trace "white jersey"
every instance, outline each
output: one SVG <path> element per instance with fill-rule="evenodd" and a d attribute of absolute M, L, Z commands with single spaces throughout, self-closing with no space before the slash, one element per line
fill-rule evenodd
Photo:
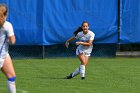
<path fill-rule="evenodd" d="M 7 21 L 6 20 L 4 24 L 0 29 L 0 61 L 3 61 L 5 59 L 6 55 L 8 52 L 9 45 L 8 41 L 8 37 L 12 36 L 13 34 L 14 36 L 13 28 L 11 23 Z"/>
<path fill-rule="evenodd" d="M 82 42 L 88 42 L 90 40 L 94 40 L 95 34 L 91 31 L 89 29 L 87 34 L 83 34 L 83 31 L 78 33 L 76 37 L 76 39 L 78 39 Z M 77 48 L 77 53 L 75 54 L 77 54 L 81 53 L 80 50 L 81 51 L 85 52 L 89 57 L 90 55 L 90 54 L 92 51 L 93 45 L 89 46 L 79 45 Z M 79 53 L 78 52 L 79 50 Z"/>

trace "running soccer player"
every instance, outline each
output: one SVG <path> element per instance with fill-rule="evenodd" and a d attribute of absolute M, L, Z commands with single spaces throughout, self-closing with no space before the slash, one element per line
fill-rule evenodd
<path fill-rule="evenodd" d="M 79 41 L 75 43 L 77 45 L 76 54 L 79 59 L 81 63 L 79 67 L 72 73 L 68 76 L 65 78 L 70 79 L 72 78 L 80 73 L 81 79 L 85 79 L 85 68 L 87 67 L 85 67 L 87 64 L 89 60 L 90 55 L 92 51 L 93 46 L 92 43 L 94 39 L 95 35 L 92 31 L 89 30 L 89 23 L 85 21 L 81 24 L 83 25 L 80 27 L 74 32 L 75 36 L 72 37 L 67 40 L 65 44 L 68 49 L 69 43 L 69 42 L 73 41 L 71 40 L 79 39 Z"/>
<path fill-rule="evenodd" d="M 16 93 L 16 87 L 15 82 L 16 76 L 13 65 L 11 58 L 8 52 L 9 44 L 13 45 L 14 43 L 15 45 L 15 38 L 12 25 L 10 22 L 6 21 L 7 16 L 8 14 L 8 10 L 6 5 L 4 4 L 0 4 L 0 67 L 2 71 L 3 72 L 7 79 L 7 83 L 8 93 Z"/>

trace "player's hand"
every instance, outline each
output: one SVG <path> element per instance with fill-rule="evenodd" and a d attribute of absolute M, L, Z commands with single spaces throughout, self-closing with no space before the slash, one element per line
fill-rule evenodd
<path fill-rule="evenodd" d="M 81 44 L 81 42 L 77 42 L 74 44 L 79 45 Z"/>
<path fill-rule="evenodd" d="M 69 44 L 69 42 L 67 40 L 65 44 L 66 48 L 68 48 Z"/>

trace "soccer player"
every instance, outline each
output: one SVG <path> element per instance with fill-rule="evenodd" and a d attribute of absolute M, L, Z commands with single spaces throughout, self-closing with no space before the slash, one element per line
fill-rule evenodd
<path fill-rule="evenodd" d="M 2 71 L 3 72 L 7 79 L 7 83 L 8 93 L 16 93 L 16 87 L 15 82 L 16 76 L 13 65 L 11 58 L 8 52 L 9 44 L 13 45 L 14 43 L 15 45 L 15 38 L 12 25 L 10 22 L 6 21 L 7 16 L 8 14 L 8 10 L 6 5 L 4 4 L 0 4 L 0 67 Z"/>
<path fill-rule="evenodd" d="M 69 42 L 73 41 L 71 40 L 79 39 L 79 41 L 75 43 L 77 45 L 76 54 L 79 59 L 81 63 L 79 67 L 72 73 L 68 76 L 65 78 L 70 79 L 72 78 L 80 73 L 81 79 L 85 79 L 85 69 L 87 64 L 89 60 L 90 55 L 92 51 L 93 46 L 92 43 L 94 39 L 95 35 L 92 31 L 89 30 L 89 23 L 85 21 L 81 24 L 83 25 L 80 27 L 74 32 L 75 36 L 73 36 L 67 40 L 65 44 L 68 49 L 69 43 Z"/>

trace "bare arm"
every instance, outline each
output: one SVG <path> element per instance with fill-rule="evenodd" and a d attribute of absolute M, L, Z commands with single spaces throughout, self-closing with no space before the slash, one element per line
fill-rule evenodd
<path fill-rule="evenodd" d="M 69 43 L 70 42 L 76 39 L 76 37 L 74 36 L 70 38 L 66 41 L 65 45 L 68 49 Z"/>
<path fill-rule="evenodd" d="M 73 37 L 69 38 L 66 42 L 70 42 L 76 39 L 74 35 Z"/>
<path fill-rule="evenodd" d="M 14 35 L 13 35 L 9 37 L 8 36 L 9 42 L 12 46 L 13 45 L 14 45 L 16 40 Z"/>
<path fill-rule="evenodd" d="M 76 45 L 80 45 L 80 44 L 84 46 L 88 46 L 92 45 L 93 40 L 89 40 L 88 42 L 76 42 Z"/>

